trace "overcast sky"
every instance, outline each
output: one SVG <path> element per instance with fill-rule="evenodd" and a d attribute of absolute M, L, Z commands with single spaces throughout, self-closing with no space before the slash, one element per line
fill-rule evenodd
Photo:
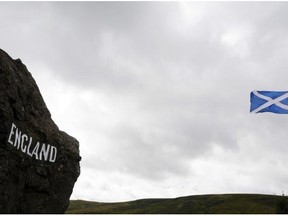
<path fill-rule="evenodd" d="M 15 59 L 20 58 L 34 77 L 56 124 L 62 129 L 79 140 L 81 157 L 81 174 L 76 183 L 71 198 L 103 202 L 122 201 L 156 197 L 174 197 L 199 194 L 226 193 L 256 193 L 275 194 L 288 193 L 288 115 L 266 114 L 249 114 L 249 95 L 251 90 L 288 90 L 288 3 L 282 2 L 92 2 L 0 2 L 0 47 Z"/>

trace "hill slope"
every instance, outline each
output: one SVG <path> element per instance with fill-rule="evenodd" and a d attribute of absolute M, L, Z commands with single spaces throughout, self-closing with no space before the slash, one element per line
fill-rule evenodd
<path fill-rule="evenodd" d="M 114 203 L 102 203 L 79 200 L 71 201 L 66 213 L 78 213 L 76 214 L 86 213 L 93 214 L 100 213 L 115 214 L 113 213 L 130 214 L 128 213 L 137 214 L 166 214 L 170 213 L 175 214 L 179 214 L 184 213 L 189 214 L 196 213 L 200 214 L 206 213 L 211 214 L 218 213 L 223 214 L 227 213 L 232 214 L 240 214 L 247 213 L 262 214 L 275 213 L 275 199 L 280 196 L 255 194 L 221 194 L 217 195 L 199 195 L 175 198 L 171 199 L 143 199 L 134 201 Z"/>

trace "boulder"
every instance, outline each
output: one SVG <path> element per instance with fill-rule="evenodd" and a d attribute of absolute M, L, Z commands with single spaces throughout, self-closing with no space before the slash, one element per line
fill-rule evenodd
<path fill-rule="evenodd" d="M 69 204 L 69 199 L 76 181 L 80 173 L 80 165 L 79 144 L 77 140 L 59 129 L 52 119 L 35 81 L 30 73 L 20 59 L 13 60 L 7 53 L 0 49 L 0 213 L 64 213 Z"/>

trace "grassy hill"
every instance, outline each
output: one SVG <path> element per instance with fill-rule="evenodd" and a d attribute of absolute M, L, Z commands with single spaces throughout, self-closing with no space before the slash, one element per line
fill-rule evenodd
<path fill-rule="evenodd" d="M 143 199 L 134 201 L 114 203 L 108 203 L 92 202 L 80 200 L 71 201 L 66 213 L 75 213 L 79 214 L 83 213 L 94 214 L 98 213 L 113 214 L 119 213 L 122 214 L 168 214 L 170 213 L 175 214 L 189 214 L 196 213 L 201 214 L 205 213 L 212 214 L 242 214 L 246 213 L 255 214 L 267 214 L 276 212 L 275 205 L 275 200 L 282 197 L 272 195 L 250 194 L 219 194 L 217 195 L 199 195 L 167 199 Z"/>

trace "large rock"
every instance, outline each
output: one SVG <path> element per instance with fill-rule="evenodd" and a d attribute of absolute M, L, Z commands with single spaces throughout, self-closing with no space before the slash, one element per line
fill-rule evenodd
<path fill-rule="evenodd" d="M 69 204 L 69 198 L 72 192 L 74 184 L 80 173 L 79 161 L 81 160 L 78 141 L 64 132 L 60 131 L 51 118 L 51 114 L 47 108 L 34 79 L 20 59 L 14 60 L 10 57 L 4 51 L 0 49 L 0 213 L 64 213 Z M 53 89 L 53 82 L 51 86 Z"/>

